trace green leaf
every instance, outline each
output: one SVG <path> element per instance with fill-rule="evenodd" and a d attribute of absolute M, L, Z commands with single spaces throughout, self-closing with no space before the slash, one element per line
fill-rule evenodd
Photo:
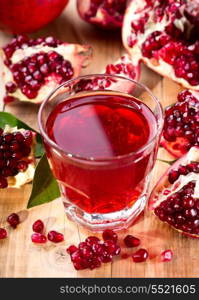
<path fill-rule="evenodd" d="M 33 186 L 32 190 L 27 207 L 28 208 L 29 208 L 46 203 L 52 201 L 57 198 L 60 197 L 60 193 L 58 185 L 52 174 L 46 155 L 43 155 L 43 156 L 40 160 L 36 168 L 33 180 Z"/>
<path fill-rule="evenodd" d="M 36 132 L 37 134 L 36 138 L 37 142 L 35 150 L 35 155 L 37 158 L 42 156 L 44 154 L 44 150 L 41 136 L 39 133 L 23 122 L 18 119 L 13 115 L 9 113 L 5 112 L 0 112 L 0 128 L 4 128 L 6 124 L 7 125 L 10 125 L 8 126 L 22 128 L 30 130 Z"/>

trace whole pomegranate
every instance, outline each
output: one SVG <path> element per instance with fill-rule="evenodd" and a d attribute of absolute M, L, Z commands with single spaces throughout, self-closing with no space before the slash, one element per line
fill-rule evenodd
<path fill-rule="evenodd" d="M 2 54 L 4 63 L 3 70 L 3 78 L 7 95 L 4 99 L 5 103 L 11 102 L 11 98 L 14 100 L 16 98 L 21 101 L 30 101 L 34 103 L 41 103 L 49 92 L 65 81 L 79 75 L 81 68 L 87 64 L 92 52 L 91 47 L 77 44 L 70 44 L 59 40 L 51 36 L 43 38 L 31 39 L 24 35 L 19 35 L 3 48 Z"/>
<path fill-rule="evenodd" d="M 127 0 L 87 0 L 81 1 L 83 0 L 77 0 L 77 9 L 81 18 L 86 21 L 92 24 L 94 24 L 103 28 L 108 29 L 120 27 L 122 26 L 123 18 L 125 11 Z"/>
<path fill-rule="evenodd" d="M 68 2 L 68 0 L 4 0 L 0 2 L 0 29 L 8 31 L 15 34 L 28 33 L 33 32 L 37 30 L 46 25 L 60 15 L 62 11 Z"/>
<path fill-rule="evenodd" d="M 29 130 L 21 129 L 16 128 L 18 127 L 11 127 L 6 124 L 5 128 L 0 128 L 0 189 L 10 187 L 14 188 L 18 188 L 28 182 L 32 181 L 34 175 L 35 167 L 35 158 L 34 153 L 36 142 L 36 133 Z"/>
<path fill-rule="evenodd" d="M 189 89 L 199 90 L 199 42 L 198 38 L 199 30 L 194 18 L 191 18 L 192 15 L 191 10 L 188 18 L 188 9 L 194 1 L 182 0 L 134 0 L 129 3 L 126 11 L 123 24 L 123 42 L 125 47 L 131 55 L 133 60 L 137 61 L 141 60 L 152 69 L 164 76 L 168 77 Z"/>
<path fill-rule="evenodd" d="M 156 216 L 163 222 L 167 223 L 180 232 L 190 237 L 199 238 L 199 164 L 199 147 L 192 147 L 189 152 L 175 162 L 160 179 L 152 192 L 149 202 L 149 208 L 153 210 Z"/>
<path fill-rule="evenodd" d="M 163 135 L 161 141 L 161 145 L 165 148 L 175 157 L 180 157 L 184 154 L 193 146 L 199 146 L 199 93 L 195 91 L 188 90 L 184 90 L 178 94 L 177 101 L 176 103 L 172 105 L 167 107 L 165 111 L 165 119 L 163 131 Z"/>

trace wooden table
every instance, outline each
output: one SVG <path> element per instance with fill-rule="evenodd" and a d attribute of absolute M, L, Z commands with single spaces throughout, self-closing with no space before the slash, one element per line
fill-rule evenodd
<path fill-rule="evenodd" d="M 31 187 L 30 183 L 19 189 L 8 189 L 0 191 L 0 224 L 4 223 L 9 213 L 21 211 L 25 221 L 15 230 L 10 230 L 9 237 L 5 240 L 0 241 L 0 277 L 197 277 L 199 273 L 198 253 L 197 249 L 198 241 L 184 237 L 156 219 L 151 213 L 146 212 L 144 218 L 140 218 L 138 222 L 127 231 L 118 233 L 121 240 L 126 234 L 132 234 L 141 238 L 143 247 L 147 248 L 151 254 L 151 258 L 146 263 L 134 264 L 131 258 L 126 259 L 116 258 L 113 263 L 104 264 L 101 268 L 90 271 L 75 271 L 65 250 L 71 243 L 77 244 L 91 233 L 67 219 L 64 213 L 62 202 L 58 199 L 48 204 L 36 207 L 27 211 L 26 207 Z M 103 66 L 114 61 L 124 53 L 119 32 L 104 32 L 93 27 L 79 19 L 75 7 L 75 1 L 73 0 L 58 19 L 33 36 L 48 35 L 54 35 L 64 41 L 91 44 L 95 50 L 92 64 L 82 73 L 86 74 L 100 72 Z M 175 101 L 177 93 L 181 88 L 173 82 L 158 75 L 143 66 L 141 81 L 148 85 L 165 106 Z M 45 220 L 48 229 L 55 229 L 64 233 L 66 242 L 60 245 L 47 244 L 46 246 L 35 246 L 30 240 L 32 223 L 39 218 Z M 27 103 L 13 103 L 5 109 L 14 114 L 30 125 L 36 128 L 36 118 L 38 107 Z M 160 262 L 158 255 L 164 249 L 173 249 L 175 257 L 172 262 L 166 263 Z M 154 171 L 152 184 L 154 184 L 168 166 L 168 164 L 157 161 Z M 174 159 L 164 150 L 160 148 L 158 157 L 168 160 Z M 0 37 L 0 46 L 4 45 L 11 37 L 1 32 Z"/>

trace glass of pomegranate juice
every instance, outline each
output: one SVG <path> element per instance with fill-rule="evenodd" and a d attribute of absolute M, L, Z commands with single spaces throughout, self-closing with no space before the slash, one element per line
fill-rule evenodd
<path fill-rule="evenodd" d="M 63 84 L 53 91 L 42 104 L 39 111 L 39 126 L 43 138 L 47 156 L 53 173 L 58 182 L 62 196 L 65 210 L 69 218 L 95 231 L 101 231 L 107 228 L 118 229 L 127 228 L 146 205 L 150 176 L 155 162 L 159 140 L 163 123 L 162 107 L 157 99 L 146 86 L 129 79 L 118 76 L 98 74 L 78 77 Z"/>

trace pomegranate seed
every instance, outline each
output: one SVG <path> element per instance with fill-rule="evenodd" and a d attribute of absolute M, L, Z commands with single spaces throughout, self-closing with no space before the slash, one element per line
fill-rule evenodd
<path fill-rule="evenodd" d="M 0 228 L 0 240 L 3 239 L 7 238 L 7 233 L 6 229 L 2 228 Z"/>
<path fill-rule="evenodd" d="M 122 253 L 121 256 L 122 259 L 126 259 L 130 256 L 126 253 Z"/>
<path fill-rule="evenodd" d="M 93 252 L 91 248 L 92 247 L 86 246 L 81 250 L 81 253 L 82 257 L 86 258 L 87 259 L 91 259 L 93 256 Z"/>
<path fill-rule="evenodd" d="M 124 242 L 126 246 L 130 248 L 132 247 L 136 247 L 140 245 L 140 239 L 137 238 L 131 235 L 127 235 L 124 239 Z"/>
<path fill-rule="evenodd" d="M 166 250 L 162 252 L 161 255 L 161 261 L 163 262 L 167 262 L 172 260 L 173 256 L 173 252 L 170 250 Z"/>
<path fill-rule="evenodd" d="M 116 243 L 118 239 L 118 238 L 117 234 L 113 231 L 109 229 L 108 229 L 104 231 L 102 235 L 104 241 L 111 240 L 115 242 Z"/>
<path fill-rule="evenodd" d="M 52 242 L 57 243 L 64 241 L 64 236 L 63 234 L 56 231 L 50 231 L 48 234 L 48 240 Z"/>
<path fill-rule="evenodd" d="M 46 243 L 47 241 L 47 239 L 45 235 L 40 233 L 34 233 L 31 235 L 31 239 L 33 243 L 42 244 Z"/>
<path fill-rule="evenodd" d="M 5 86 L 7 92 L 10 93 L 14 93 L 16 91 L 17 87 L 15 83 L 11 82 L 7 82 Z"/>
<path fill-rule="evenodd" d="M 14 102 L 16 99 L 15 97 L 9 96 L 8 95 L 4 97 L 3 100 L 4 103 L 7 104 Z"/>
<path fill-rule="evenodd" d="M 89 261 L 89 269 L 92 270 L 96 268 L 99 268 L 101 265 L 101 261 L 99 257 L 93 257 L 91 261 L 90 263 Z"/>
<path fill-rule="evenodd" d="M 104 252 L 102 256 L 100 258 L 103 263 L 107 263 L 112 262 L 113 255 L 110 254 L 106 252 Z"/>
<path fill-rule="evenodd" d="M 79 249 L 74 245 L 72 245 L 68 247 L 66 251 L 67 251 L 67 253 L 71 255 Z"/>
<path fill-rule="evenodd" d="M 13 213 L 9 215 L 7 219 L 7 221 L 10 225 L 11 227 L 16 228 L 17 226 L 20 222 L 19 216 L 15 213 Z"/>
<path fill-rule="evenodd" d="M 111 240 L 108 240 L 104 242 L 104 247 L 106 252 L 107 250 L 107 253 L 113 255 L 117 255 L 119 254 L 121 250 L 119 246 L 115 244 L 115 242 Z"/>
<path fill-rule="evenodd" d="M 104 245 L 98 243 L 94 243 L 92 246 L 93 253 L 98 256 L 102 256 L 104 252 Z"/>
<path fill-rule="evenodd" d="M 40 219 L 36 221 L 35 221 L 32 226 L 33 231 L 37 233 L 39 233 L 43 232 L 44 228 L 44 224 Z"/>
<path fill-rule="evenodd" d="M 140 248 L 142 249 L 140 249 L 134 253 L 132 254 L 132 258 L 134 262 L 138 263 L 139 262 L 144 262 L 146 261 L 148 257 L 148 253 L 147 250 Z"/>
<path fill-rule="evenodd" d="M 17 163 L 17 167 L 18 171 L 23 172 L 25 172 L 26 171 L 28 167 L 28 163 L 25 161 L 20 161 Z"/>

